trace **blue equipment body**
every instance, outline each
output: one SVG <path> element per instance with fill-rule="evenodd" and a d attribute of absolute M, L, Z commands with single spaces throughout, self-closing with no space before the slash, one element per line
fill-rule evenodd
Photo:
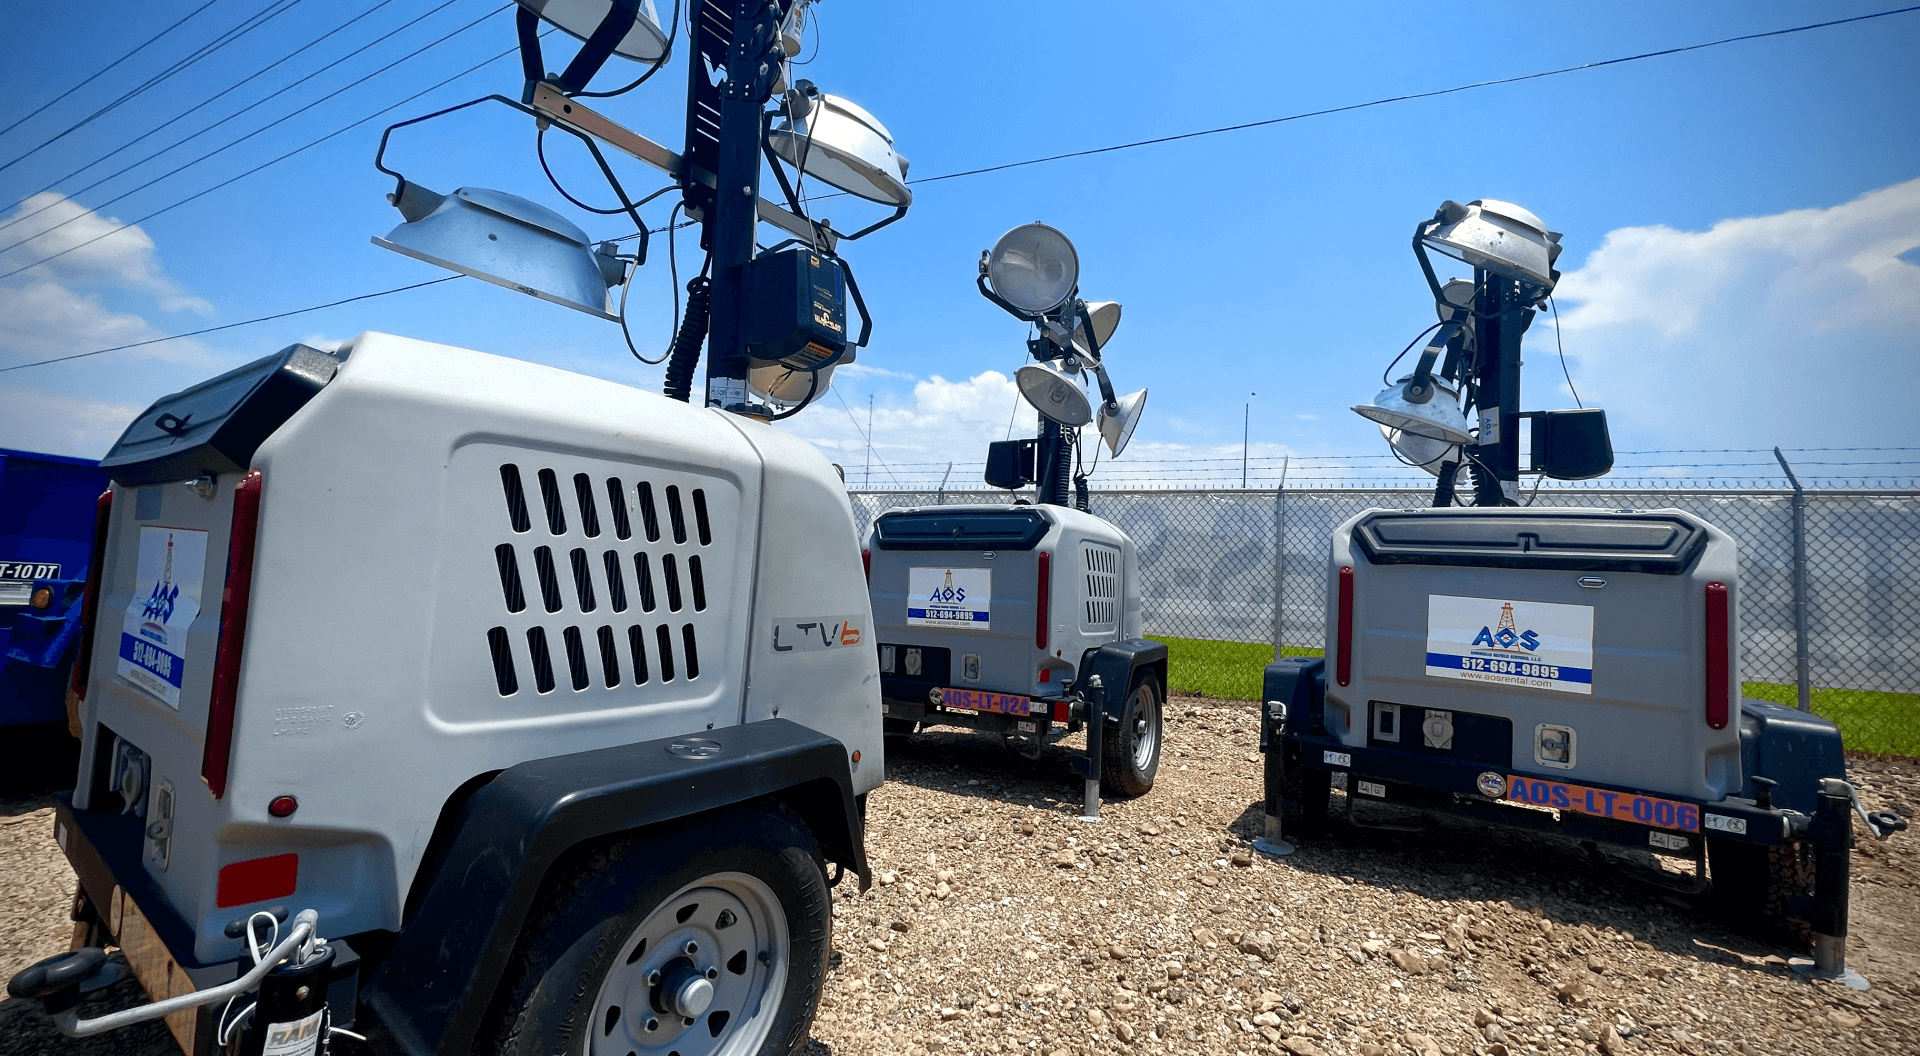
<path fill-rule="evenodd" d="M 0 726 L 59 721 L 65 718 L 66 664 L 71 660 L 80 631 L 84 585 L 93 534 L 96 498 L 107 487 L 107 477 L 94 460 L 0 448 Z M 43 588 L 50 592 L 50 603 L 43 609 L 33 607 L 30 599 Z"/>

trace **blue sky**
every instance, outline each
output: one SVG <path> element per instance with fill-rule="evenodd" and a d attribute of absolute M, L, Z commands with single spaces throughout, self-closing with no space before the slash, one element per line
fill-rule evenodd
<path fill-rule="evenodd" d="M 1823 30 L 1211 137 L 923 185 L 906 220 L 846 249 L 877 318 L 874 341 L 828 396 L 790 424 L 864 478 L 867 402 L 873 399 L 874 483 L 933 479 L 1006 433 L 1025 330 L 973 291 L 977 255 L 1008 227 L 1039 218 L 1063 229 L 1080 248 L 1083 295 L 1127 306 L 1107 359 L 1122 391 L 1150 387 L 1149 409 L 1126 459 L 1102 469 L 1104 483 L 1182 480 L 1215 465 L 1237 477 L 1244 401 L 1255 457 L 1381 454 L 1378 434 L 1346 408 L 1373 395 L 1386 360 L 1434 317 L 1407 236 L 1443 199 L 1504 198 L 1531 208 L 1565 236 L 1560 299 L 1568 364 L 1583 397 L 1608 408 L 1619 450 L 1900 446 L 1920 435 L 1905 390 L 1920 320 L 1920 12 Z M 0 255 L 1 272 L 33 262 L 75 234 L 134 228 L 0 281 L 0 366 L 198 329 L 439 277 L 435 269 L 370 245 L 399 221 L 372 161 L 381 126 L 490 91 L 517 94 L 519 69 L 511 56 L 258 174 L 145 221 L 145 215 L 411 95 L 512 45 L 512 15 L 503 11 L 382 75 L 355 81 L 498 6 L 484 0 L 393 0 L 322 44 L 75 177 L 76 170 L 379 2 L 306 3 L 0 173 L 0 222 L 3 247 L 56 217 L 74 222 Z M 915 177 L 1248 121 L 1880 10 L 1866 3 L 1176 5 L 990 2 L 956 6 L 828 0 L 816 6 L 818 57 L 799 74 L 862 104 L 889 126 Z M 469 279 L 251 327 L 0 376 L 0 444 L 96 457 L 152 398 L 297 340 L 338 341 L 371 328 L 509 355 L 657 389 L 660 371 L 633 363 L 614 326 Z M 1 124 L 0 163 L 11 160 L 265 7 L 267 0 L 224 0 L 43 113 L 37 107 L 200 3 L 103 4 L 83 25 L 57 4 L 23 8 L 0 43 Z M 540 174 L 527 121 L 495 107 L 397 133 L 390 161 L 426 187 L 495 186 L 563 209 L 599 238 L 625 229 L 568 208 Z M 603 103 L 605 113 L 669 145 L 680 144 L 685 78 L 679 62 L 636 93 Z M 665 244 L 656 239 L 655 259 L 636 281 L 630 315 L 643 352 L 662 347 L 670 325 Z M 1530 333 L 1525 377 L 1529 407 L 1570 406 L 1547 318 Z M 86 185 L 344 55 L 341 65 L 142 167 L 87 191 Z M 110 198 L 341 87 L 339 96 L 149 188 Z M 557 144 L 557 169 L 577 196 L 611 199 L 572 144 Z M 1622 456 L 1622 466 L 1754 461 L 1713 456 Z M 843 230 L 877 213 L 840 198 L 822 206 Z M 621 162 L 629 190 L 659 186 L 651 169 Z M 1897 461 L 1910 453 L 1804 455 L 1813 460 Z M 1912 475 L 1910 467 L 1833 469 L 1838 476 Z M 420 23 L 363 52 L 365 43 L 424 13 Z M 628 80 L 638 68 L 614 66 L 594 86 Z M 1714 476 L 1769 476 L 1736 466 Z M 671 195 L 647 211 L 664 222 Z M 555 38 L 549 65 L 571 53 Z"/>

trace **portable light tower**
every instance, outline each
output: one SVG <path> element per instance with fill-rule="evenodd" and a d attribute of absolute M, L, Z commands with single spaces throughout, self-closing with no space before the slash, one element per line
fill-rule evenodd
<path fill-rule="evenodd" d="M 1465 205 L 1450 200 L 1417 226 L 1411 243 L 1441 318 L 1410 374 L 1391 384 L 1370 403 L 1352 408 L 1379 425 L 1398 456 L 1437 475 L 1434 506 L 1454 505 L 1457 473 L 1466 469 L 1475 506 L 1516 505 L 1521 472 L 1538 472 L 1561 479 L 1585 479 L 1605 474 L 1613 464 L 1603 410 L 1520 411 L 1521 342 L 1536 313 L 1557 285 L 1560 237 L 1529 211 L 1511 203 L 1484 198 Z M 1474 279 L 1440 283 L 1427 252 L 1431 248 L 1474 267 Z M 1522 468 L 1519 430 L 1522 419 L 1532 422 L 1532 460 Z M 1469 406 L 1477 412 L 1471 427 L 1464 412 Z"/>

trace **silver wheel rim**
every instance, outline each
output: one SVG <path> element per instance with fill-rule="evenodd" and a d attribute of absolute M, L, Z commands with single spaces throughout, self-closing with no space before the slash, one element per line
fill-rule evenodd
<path fill-rule="evenodd" d="M 768 885 L 747 873 L 727 872 L 701 877 L 659 904 L 625 939 L 594 1003 L 591 1056 L 745 1056 L 759 1051 L 777 1017 L 788 973 L 789 936 L 782 904 Z"/>
<path fill-rule="evenodd" d="M 1144 683 L 1135 691 L 1134 724 L 1134 744 L 1133 761 L 1136 771 L 1144 773 L 1152 766 L 1157 754 L 1159 729 L 1157 719 L 1157 702 L 1151 685 Z"/>

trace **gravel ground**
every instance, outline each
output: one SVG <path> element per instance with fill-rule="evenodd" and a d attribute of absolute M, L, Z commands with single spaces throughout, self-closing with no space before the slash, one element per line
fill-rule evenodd
<path fill-rule="evenodd" d="M 965 733 L 924 733 L 889 745 L 889 783 L 871 797 L 869 848 L 879 880 L 868 894 L 838 888 L 834 965 L 809 1049 L 812 1056 L 1022 1053 L 1266 1053 L 1425 1056 L 1622 1053 L 1912 1053 L 1920 1049 L 1920 853 L 1913 833 L 1862 846 L 1855 861 L 1849 963 L 1875 982 L 1869 994 L 1802 980 L 1784 966 L 1787 952 L 1731 933 L 1685 901 L 1598 867 L 1570 843 L 1447 820 L 1418 833 L 1336 828 L 1280 864 L 1246 852 L 1260 822 L 1256 713 L 1244 705 L 1175 699 L 1157 788 L 1139 801 L 1106 803 L 1100 825 L 1078 822 L 1079 788 L 1061 746 L 1030 762 Z M 0 801 L 0 976 L 65 948 L 72 877 L 54 843 L 44 796 Z M 172 1044 L 157 1024 L 82 1043 L 53 1035 L 34 1006 L 10 998 L 0 1005 L 0 1054 L 59 1052 L 166 1056 Z M 1920 766 L 1855 761 L 1852 777 L 1871 806 L 1913 816 L 1920 803 Z M 90 1002 L 96 1011 L 132 1004 L 136 992 L 124 982 Z"/>

